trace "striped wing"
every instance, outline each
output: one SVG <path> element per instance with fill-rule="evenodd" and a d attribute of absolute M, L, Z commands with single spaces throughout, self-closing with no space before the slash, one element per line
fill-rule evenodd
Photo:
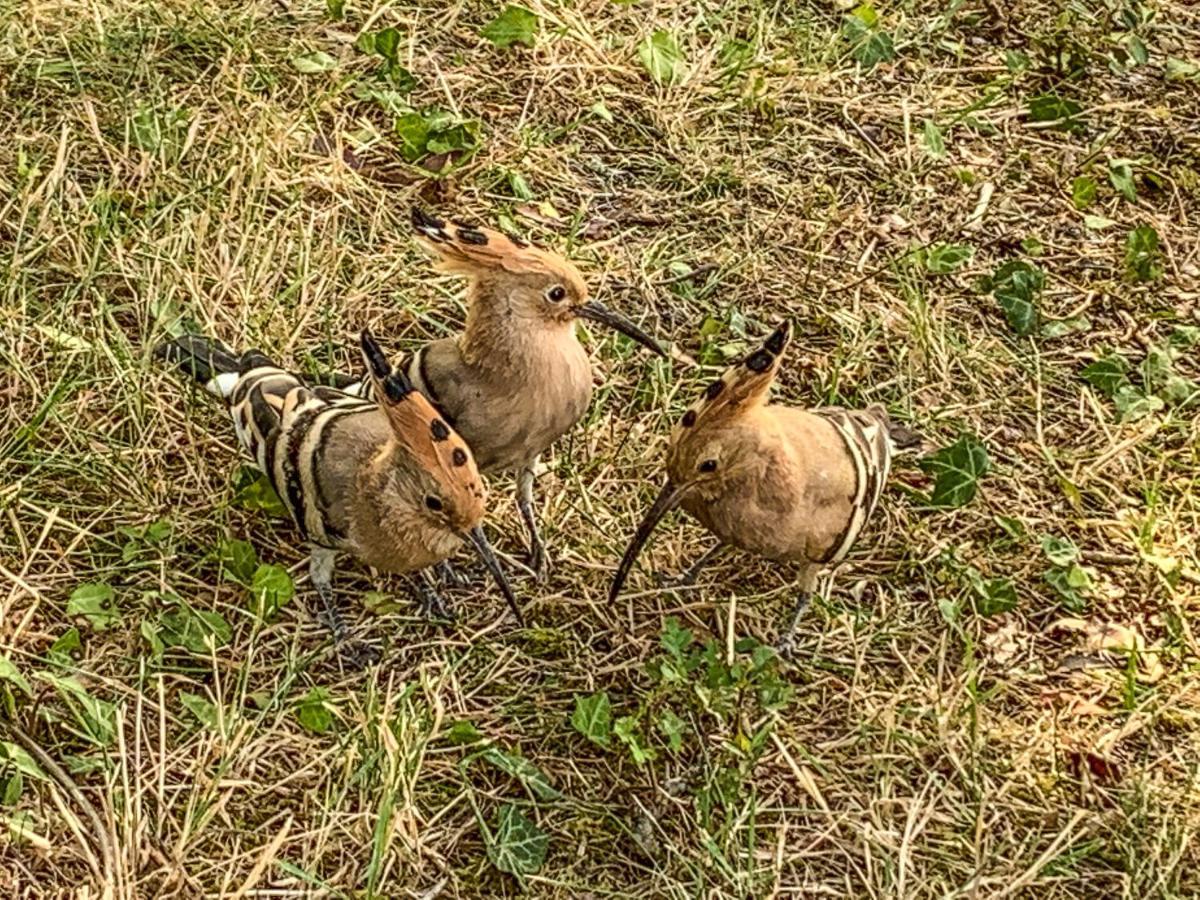
<path fill-rule="evenodd" d="M 273 365 L 263 357 L 255 367 L 244 369 L 226 397 L 240 444 L 265 474 L 305 537 L 320 546 L 337 547 L 345 537 L 344 531 L 330 518 L 331 500 L 323 486 L 324 458 L 328 444 L 342 422 L 347 418 L 378 410 L 375 404 L 330 387 L 306 385 L 295 376 Z"/>
<path fill-rule="evenodd" d="M 427 371 L 425 356 L 427 347 L 423 347 L 396 364 L 396 368 L 404 374 L 418 391 L 423 394 L 447 422 L 453 426 L 455 422 L 454 417 L 450 416 L 442 404 Z M 376 400 L 373 381 L 365 376 L 341 388 L 344 392 L 360 399 L 374 403 Z"/>
<path fill-rule="evenodd" d="M 855 471 L 856 484 L 851 513 L 844 530 L 823 561 L 832 563 L 842 560 L 854 544 L 878 503 L 890 471 L 893 449 L 886 412 L 881 409 L 849 410 L 838 408 L 828 408 L 813 411 L 829 421 L 842 437 Z"/>

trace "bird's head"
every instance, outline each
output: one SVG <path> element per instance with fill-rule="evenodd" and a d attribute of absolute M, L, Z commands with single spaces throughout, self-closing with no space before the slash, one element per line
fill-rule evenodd
<path fill-rule="evenodd" d="M 472 227 L 441 220 L 414 207 L 411 220 L 418 239 L 435 257 L 441 270 L 462 275 L 470 279 L 472 308 L 493 318 L 497 316 L 514 326 L 544 328 L 569 327 L 578 318 L 590 319 L 619 331 L 661 356 L 667 355 L 656 341 L 629 319 L 590 298 L 587 284 L 574 264 L 557 253 L 536 247 L 521 239 L 482 227 Z"/>

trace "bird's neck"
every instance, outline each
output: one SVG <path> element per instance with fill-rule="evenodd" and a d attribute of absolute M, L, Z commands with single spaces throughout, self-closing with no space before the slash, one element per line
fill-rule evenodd
<path fill-rule="evenodd" d="M 481 289 L 475 289 L 471 298 L 465 328 L 459 339 L 459 350 L 465 362 L 474 367 L 488 371 L 518 373 L 544 369 L 547 359 L 557 359 L 580 348 L 573 319 L 555 320 L 524 314 L 504 297 L 483 295 Z"/>

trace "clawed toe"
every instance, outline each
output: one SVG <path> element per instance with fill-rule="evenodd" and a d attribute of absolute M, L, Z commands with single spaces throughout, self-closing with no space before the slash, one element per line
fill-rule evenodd
<path fill-rule="evenodd" d="M 470 586 L 474 580 L 470 574 L 460 567 L 456 568 L 447 561 L 444 561 L 437 566 L 442 586 L 450 588 L 464 588 Z"/>
<path fill-rule="evenodd" d="M 339 661 L 343 663 L 348 670 L 355 671 L 364 670 L 378 663 L 382 656 L 380 649 L 370 644 L 359 641 L 349 641 L 338 644 L 335 648 Z"/>

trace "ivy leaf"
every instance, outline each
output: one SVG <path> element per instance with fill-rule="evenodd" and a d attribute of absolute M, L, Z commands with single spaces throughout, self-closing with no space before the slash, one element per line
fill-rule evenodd
<path fill-rule="evenodd" d="M 1108 171 L 1110 183 L 1129 203 L 1136 202 L 1137 195 L 1132 166 L 1128 160 L 1120 159 L 1110 161 Z"/>
<path fill-rule="evenodd" d="M 495 746 L 489 746 L 480 755 L 488 762 L 518 779 L 540 800 L 552 800 L 559 799 L 563 796 L 550 782 L 548 778 L 540 769 L 527 759 L 519 754 L 505 751 Z"/>
<path fill-rule="evenodd" d="M 1091 319 L 1084 314 L 1072 317 L 1046 322 L 1041 329 L 1041 336 L 1052 339 L 1059 338 L 1075 333 L 1091 331 L 1092 325 Z"/>
<path fill-rule="evenodd" d="M 516 43 L 532 48 L 535 44 L 539 26 L 539 17 L 534 13 L 520 6 L 508 5 L 498 17 L 483 27 L 481 36 L 499 48 L 505 49 Z"/>
<path fill-rule="evenodd" d="M 663 648 L 675 658 L 679 660 L 695 640 L 695 635 L 691 630 L 682 626 L 676 617 L 672 616 L 667 619 L 660 635 L 660 642 Z"/>
<path fill-rule="evenodd" d="M 303 74 L 315 74 L 332 70 L 338 66 L 338 60 L 324 51 L 317 51 L 312 53 L 297 56 L 292 58 L 290 62 L 295 69 Z"/>
<path fill-rule="evenodd" d="M 1054 123 L 1053 127 L 1058 130 L 1069 131 L 1081 130 L 1083 126 L 1079 118 L 1082 113 L 1082 107 L 1078 102 L 1053 94 L 1043 94 L 1030 99 L 1028 106 L 1028 118 L 1034 122 Z"/>
<path fill-rule="evenodd" d="M 141 632 L 158 656 L 167 648 L 181 648 L 198 655 L 207 655 L 228 644 L 232 633 L 229 625 L 219 613 L 194 609 L 180 601 L 179 608 L 163 612 L 155 624 L 147 620 L 142 621 Z"/>
<path fill-rule="evenodd" d="M 964 434 L 955 444 L 941 449 L 923 459 L 920 464 L 922 469 L 935 476 L 935 485 L 929 499 L 930 505 L 951 508 L 964 506 L 973 499 L 977 491 L 979 479 L 989 471 L 990 463 L 986 448 L 974 435 Z"/>
<path fill-rule="evenodd" d="M 1005 613 L 1017 608 L 1018 600 L 1014 585 L 1010 579 L 1004 578 L 983 579 L 976 571 L 972 585 L 976 612 L 981 616 L 988 617 Z"/>
<path fill-rule="evenodd" d="M 940 243 L 929 248 L 925 258 L 926 267 L 932 274 L 948 274 L 960 268 L 972 258 L 974 250 L 971 245 Z"/>
<path fill-rule="evenodd" d="M 487 847 L 488 857 L 495 867 L 501 871 L 518 876 L 535 874 L 543 866 L 548 848 L 548 836 L 514 804 L 508 803 L 500 808 L 494 833 L 489 836 Z"/>
<path fill-rule="evenodd" d="M 1128 374 L 1129 364 L 1124 358 L 1116 354 L 1110 354 L 1086 366 L 1081 374 L 1084 380 L 1111 398 L 1123 387 L 1129 384 Z"/>
<path fill-rule="evenodd" d="M 1050 562 L 1056 566 L 1062 567 L 1074 564 L 1079 558 L 1079 548 L 1071 539 L 1048 535 L 1043 537 L 1041 544 L 1042 552 Z"/>
<path fill-rule="evenodd" d="M 270 619 L 295 595 L 295 589 L 293 580 L 286 570 L 280 566 L 272 564 L 262 564 L 254 571 L 250 586 L 256 615 L 262 620 Z"/>
<path fill-rule="evenodd" d="M 1053 567 L 1045 573 L 1044 580 L 1052 587 L 1062 600 L 1065 607 L 1074 612 L 1083 612 L 1087 606 L 1086 593 L 1092 590 L 1092 580 L 1089 571 L 1076 563 L 1065 567 Z"/>
<path fill-rule="evenodd" d="M 1172 57 L 1167 59 L 1164 68 L 1164 76 L 1167 81 L 1178 81 L 1194 79 L 1200 79 L 1200 63 Z"/>
<path fill-rule="evenodd" d="M 1085 209 L 1096 200 L 1098 192 L 1098 186 L 1095 180 L 1087 176 L 1080 176 L 1073 179 L 1072 184 L 1072 201 L 1076 209 L 1081 210 Z"/>
<path fill-rule="evenodd" d="M 657 754 L 654 749 L 646 746 L 639 732 L 637 716 L 626 716 L 617 720 L 613 728 L 614 733 L 629 749 L 631 757 L 637 765 L 641 765 L 656 758 Z"/>
<path fill-rule="evenodd" d="M 69 598 L 66 611 L 68 616 L 82 616 L 87 619 L 90 626 L 97 631 L 103 631 L 120 622 L 121 618 L 114 605 L 114 592 L 111 586 L 101 583 L 82 584 L 74 590 Z"/>
<path fill-rule="evenodd" d="M 329 17 L 334 20 L 340 20 L 344 18 L 345 0 L 326 0 L 326 6 Z"/>
<path fill-rule="evenodd" d="M 893 40 L 891 34 L 881 28 L 878 15 L 870 3 L 863 3 L 846 16 L 843 23 L 842 37 L 849 42 L 852 56 L 864 69 L 870 70 L 880 63 L 892 60 L 896 54 Z"/>
<path fill-rule="evenodd" d="M 215 705 L 210 702 L 201 695 L 185 691 L 181 691 L 179 695 L 182 705 L 191 712 L 202 725 L 214 729 L 218 727 L 219 720 L 218 711 Z"/>
<path fill-rule="evenodd" d="M 447 740 L 453 745 L 460 746 L 476 743 L 483 739 L 483 734 L 476 725 L 468 720 L 460 720 L 453 723 L 446 733 Z"/>
<path fill-rule="evenodd" d="M 375 53 L 382 57 L 388 64 L 397 64 L 398 56 L 400 41 L 400 35 L 397 29 L 393 27 L 387 27 L 375 33 L 372 44 Z"/>
<path fill-rule="evenodd" d="M 571 720 L 572 726 L 581 734 L 600 747 L 610 746 L 612 721 L 610 700 L 606 691 L 601 691 L 588 696 L 576 696 L 575 707 Z"/>
<path fill-rule="evenodd" d="M 678 753 L 682 747 L 682 739 L 686 729 L 686 724 L 672 709 L 666 708 L 659 715 L 657 723 L 660 731 L 667 739 L 669 748 L 674 752 Z"/>
<path fill-rule="evenodd" d="M 1148 225 L 1141 225 L 1129 232 L 1126 242 L 1125 262 L 1127 275 L 1130 279 L 1143 283 L 1158 279 L 1163 271 L 1159 246 L 1159 238 L 1154 228 Z"/>
<path fill-rule="evenodd" d="M 997 268 L 990 278 L 993 295 L 1001 307 L 1010 326 L 1016 334 L 1023 336 L 1030 335 L 1036 330 L 1040 316 L 1037 300 L 1044 286 L 1045 279 L 1044 272 L 1038 267 L 1022 260 L 1010 260 Z"/>
<path fill-rule="evenodd" d="M 927 153 L 935 159 L 941 159 L 946 155 L 946 151 L 943 133 L 939 127 L 931 120 L 925 120 L 923 127 L 923 141 Z"/>
<path fill-rule="evenodd" d="M 685 57 L 675 37 L 669 31 L 658 29 L 637 47 L 637 52 L 641 63 L 654 80 L 660 84 L 671 84 L 680 78 L 684 72 Z"/>
<path fill-rule="evenodd" d="M 294 714 L 300 725 L 310 732 L 315 734 L 322 735 L 328 732 L 332 727 L 334 719 L 329 692 L 325 687 L 313 687 L 301 699 L 294 709 Z"/>
<path fill-rule="evenodd" d="M 235 580 L 244 585 L 248 585 L 251 581 L 258 564 L 257 555 L 252 545 L 245 541 L 234 539 L 223 539 L 218 545 L 217 558 L 225 572 Z"/>
<path fill-rule="evenodd" d="M 1132 422 L 1159 411 L 1166 405 L 1162 398 L 1154 395 L 1149 395 L 1131 384 L 1123 386 L 1117 390 L 1112 399 L 1122 422 Z"/>
<path fill-rule="evenodd" d="M 266 476 L 252 465 L 242 465 L 236 472 L 233 479 L 234 499 L 242 508 L 250 510 L 261 510 L 272 516 L 287 518 L 289 514 L 283 503 L 274 490 Z"/>

